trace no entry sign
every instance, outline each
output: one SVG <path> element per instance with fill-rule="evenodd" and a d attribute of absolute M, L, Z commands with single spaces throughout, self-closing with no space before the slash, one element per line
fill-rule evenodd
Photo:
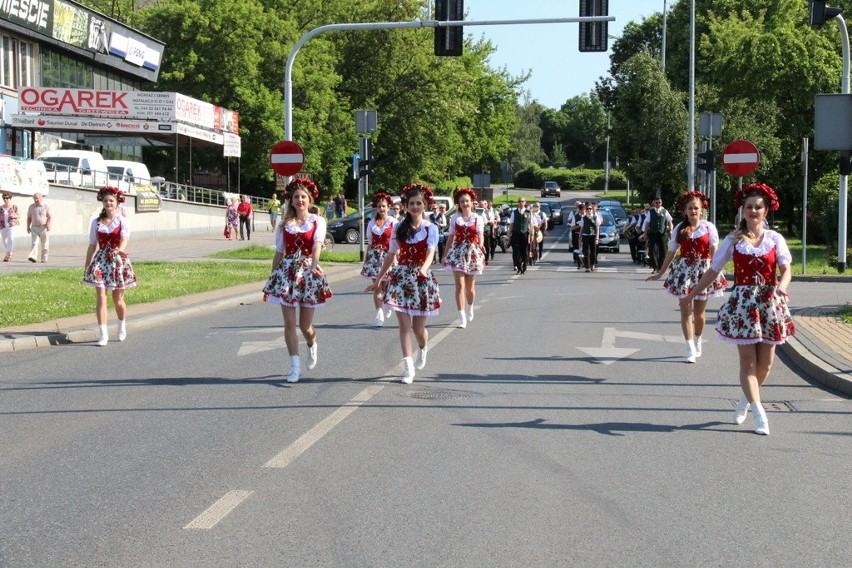
<path fill-rule="evenodd" d="M 737 140 L 728 144 L 723 151 L 722 156 L 722 162 L 723 166 L 731 175 L 739 177 L 747 176 L 755 171 L 760 163 L 760 152 L 754 144 L 746 140 Z"/>
<path fill-rule="evenodd" d="M 289 176 L 294 175 L 300 172 L 304 164 L 304 153 L 301 147 L 294 142 L 285 140 L 278 143 L 273 147 L 270 153 L 270 164 L 273 170 L 278 174 L 282 176 Z"/>

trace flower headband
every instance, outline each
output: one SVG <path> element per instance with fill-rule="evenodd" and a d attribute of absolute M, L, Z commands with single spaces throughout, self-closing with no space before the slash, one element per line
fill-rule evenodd
<path fill-rule="evenodd" d="M 750 183 L 739 189 L 736 193 L 734 199 L 734 204 L 737 209 L 741 208 L 748 194 L 758 193 L 762 195 L 767 203 L 767 206 L 770 211 L 777 211 L 780 207 L 780 203 L 777 195 L 773 189 L 766 184 L 760 183 Z"/>
<path fill-rule="evenodd" d="M 310 179 L 302 177 L 297 177 L 287 184 L 284 195 L 286 201 L 290 201 L 294 191 L 299 188 L 305 189 L 312 197 L 316 201 L 319 197 L 319 191 L 317 185 Z"/>
<path fill-rule="evenodd" d="M 384 199 L 389 206 L 393 204 L 392 196 L 385 192 L 380 191 L 373 195 L 371 203 L 373 207 L 378 207 L 378 202 Z"/>
<path fill-rule="evenodd" d="M 98 201 L 102 201 L 109 194 L 114 194 L 118 203 L 125 203 L 125 198 L 124 193 L 119 189 L 115 187 L 109 186 L 104 186 L 98 191 L 97 198 Z"/>
<path fill-rule="evenodd" d="M 454 201 L 457 205 L 462 195 L 466 194 L 470 196 L 471 200 L 475 202 L 477 199 L 477 195 L 472 189 L 467 187 L 463 187 L 456 190 L 453 195 Z"/>
<path fill-rule="evenodd" d="M 414 183 L 402 188 L 402 199 L 407 203 L 410 195 L 418 191 L 422 193 L 426 199 L 427 205 L 430 206 L 434 205 L 434 195 L 431 188 L 423 184 L 418 183 Z"/>
<path fill-rule="evenodd" d="M 710 205 L 708 196 L 699 191 L 689 191 L 680 196 L 676 204 L 676 209 L 681 212 L 685 206 L 691 199 L 696 198 L 699 200 L 703 209 L 709 209 Z"/>

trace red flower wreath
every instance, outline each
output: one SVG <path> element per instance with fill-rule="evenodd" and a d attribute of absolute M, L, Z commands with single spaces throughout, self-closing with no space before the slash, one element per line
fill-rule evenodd
<path fill-rule="evenodd" d="M 477 195 L 472 189 L 467 187 L 465 187 L 456 189 L 453 195 L 454 203 L 458 204 L 460 199 L 462 195 L 466 194 L 470 196 L 471 199 L 474 203 L 478 200 Z"/>
<path fill-rule="evenodd" d="M 408 201 L 409 195 L 416 190 L 421 192 L 426 198 L 427 205 L 431 207 L 434 203 L 434 193 L 427 185 L 418 183 L 413 183 L 402 188 L 402 195 L 401 197 L 406 204 Z"/>
<path fill-rule="evenodd" d="M 297 177 L 287 184 L 284 195 L 285 201 L 290 201 L 293 193 L 298 188 L 302 188 L 308 191 L 308 192 L 312 197 L 315 202 L 319 197 L 319 191 L 317 185 L 310 179 L 302 177 Z"/>
<path fill-rule="evenodd" d="M 115 187 L 109 186 L 104 186 L 98 191 L 97 198 L 98 201 L 103 201 L 104 197 L 109 194 L 114 194 L 118 203 L 125 203 L 125 196 L 123 192 L 119 189 Z"/>
<path fill-rule="evenodd" d="M 389 206 L 393 204 L 392 196 L 385 192 L 380 191 L 373 195 L 371 203 L 373 207 L 378 207 L 378 202 L 384 199 Z"/>
<path fill-rule="evenodd" d="M 773 189 L 766 184 L 760 183 L 751 183 L 746 185 L 737 191 L 734 198 L 734 204 L 737 209 L 741 208 L 748 194 L 757 193 L 762 194 L 770 211 L 777 211 L 780 207 L 780 203 L 777 195 Z"/>
<path fill-rule="evenodd" d="M 694 198 L 698 198 L 703 209 L 709 209 L 709 197 L 700 191 L 688 191 L 679 197 L 676 203 L 676 208 L 678 211 L 682 211 L 688 201 Z"/>

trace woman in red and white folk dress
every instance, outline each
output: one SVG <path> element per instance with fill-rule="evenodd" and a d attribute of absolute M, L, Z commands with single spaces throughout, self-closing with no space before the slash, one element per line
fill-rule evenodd
<path fill-rule="evenodd" d="M 396 217 L 388 214 L 392 203 L 392 198 L 388 193 L 378 192 L 372 197 L 372 205 L 376 210 L 375 217 L 368 222 L 367 233 L 370 239 L 366 257 L 361 270 L 361 276 L 371 279 L 374 283 L 389 249 L 394 226 L 398 223 Z M 375 327 L 382 327 L 386 317 L 390 317 L 390 310 L 385 314 L 382 305 L 382 293 L 380 287 L 376 287 L 373 293 L 374 306 L 376 310 Z"/>
<path fill-rule="evenodd" d="M 767 227 L 767 213 L 779 209 L 778 197 L 772 188 L 765 184 L 747 184 L 735 194 L 735 208 L 742 208 L 743 217 L 738 229 L 727 236 L 714 256 L 710 267 L 693 291 L 680 301 L 691 302 L 699 290 L 709 285 L 732 258 L 734 263 L 735 285 L 729 298 L 718 312 L 716 330 L 722 340 L 737 345 L 740 365 L 739 379 L 743 394 L 735 410 L 733 419 L 736 424 L 743 424 L 750 408 L 754 412 L 755 432 L 762 435 L 769 435 L 768 419 L 761 403 L 760 386 L 766 381 L 774 359 L 776 346 L 784 343 L 796 330 L 788 309 L 789 296 L 787 289 L 791 279 L 791 254 L 783 236 Z"/>
<path fill-rule="evenodd" d="M 710 266 L 713 254 L 718 247 L 719 239 L 716 227 L 702 216 L 709 206 L 709 198 L 699 191 L 690 191 L 681 196 L 677 203 L 677 209 L 683 213 L 683 219 L 674 229 L 668 252 L 658 272 L 650 276 L 645 280 L 657 280 L 663 276 L 671 264 L 672 269 L 664 283 L 664 287 L 668 293 L 679 298 L 685 297 L 693 288 Z M 728 282 L 721 273 L 708 287 L 699 291 L 691 304 L 680 304 L 682 332 L 688 346 L 686 362 L 693 364 L 702 353 L 702 335 L 706 321 L 705 311 L 707 302 L 710 298 L 722 296 Z M 673 263 L 672 262 L 679 248 L 681 256 Z"/>
<path fill-rule="evenodd" d="M 313 205 L 319 194 L 317 187 L 310 179 L 296 178 L 287 185 L 284 197 L 286 208 L 276 230 L 276 251 L 272 264 L 273 270 L 263 290 L 265 301 L 281 305 L 285 329 L 285 342 L 290 358 L 290 373 L 286 381 L 293 383 L 298 382 L 300 377 L 300 362 L 297 330 L 301 330 L 309 349 L 308 371 L 316 366 L 318 357 L 317 335 L 313 325 L 314 309 L 323 306 L 326 300 L 333 297 L 326 277 L 319 264 L 319 258 L 326 233 L 326 220 L 317 214 Z"/>
<path fill-rule="evenodd" d="M 478 196 L 469 188 L 459 188 L 454 193 L 454 199 L 459 211 L 453 214 L 449 222 L 448 239 L 449 244 L 444 253 L 442 264 L 445 270 L 452 271 L 455 279 L 455 295 L 456 305 L 460 315 L 460 328 L 465 328 L 468 321 L 472 321 L 474 317 L 475 285 L 476 276 L 482 273 L 485 262 L 484 233 L 484 220 L 472 208 Z M 467 314 L 465 310 L 465 300 L 468 306 Z"/>
<path fill-rule="evenodd" d="M 439 238 L 437 226 L 425 219 L 425 212 L 433 201 L 431 188 L 421 184 L 413 184 L 403 188 L 402 202 L 406 205 L 406 216 L 395 226 L 389 250 L 375 281 L 364 290 L 373 291 L 378 287 L 382 288 L 384 306 L 396 311 L 399 328 L 400 341 L 403 357 L 403 368 L 402 383 L 412 384 L 415 374 L 415 368 L 419 370 L 425 367 L 428 345 L 428 333 L 426 329 L 426 318 L 438 316 L 441 303 L 438 283 L 431 270 Z M 410 335 L 412 331 L 419 347 L 417 359 L 414 363 Z"/>
<path fill-rule="evenodd" d="M 96 288 L 96 314 L 99 331 L 98 346 L 104 346 L 108 343 L 107 320 L 107 303 L 106 290 L 110 290 L 118 321 L 118 340 L 123 342 L 126 337 L 126 305 L 123 290 L 136 286 L 137 282 L 134 270 L 125 250 L 130 234 L 130 227 L 127 218 L 120 214 L 120 204 L 126 201 L 122 192 L 114 187 L 102 187 L 96 197 L 103 204 L 102 212 L 90 223 L 89 240 L 85 263 L 84 283 Z"/>

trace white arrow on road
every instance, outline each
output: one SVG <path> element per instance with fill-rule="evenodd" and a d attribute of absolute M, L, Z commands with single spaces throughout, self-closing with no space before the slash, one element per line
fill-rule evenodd
<path fill-rule="evenodd" d="M 683 342 L 682 338 L 678 336 L 666 336 L 658 334 L 652 334 L 628 331 L 619 331 L 614 328 L 605 327 L 600 347 L 576 347 L 581 351 L 594 358 L 599 363 L 607 365 L 629 356 L 638 351 L 638 349 L 628 348 L 619 348 L 615 347 L 616 338 L 618 337 L 651 341 L 674 342 Z"/>

